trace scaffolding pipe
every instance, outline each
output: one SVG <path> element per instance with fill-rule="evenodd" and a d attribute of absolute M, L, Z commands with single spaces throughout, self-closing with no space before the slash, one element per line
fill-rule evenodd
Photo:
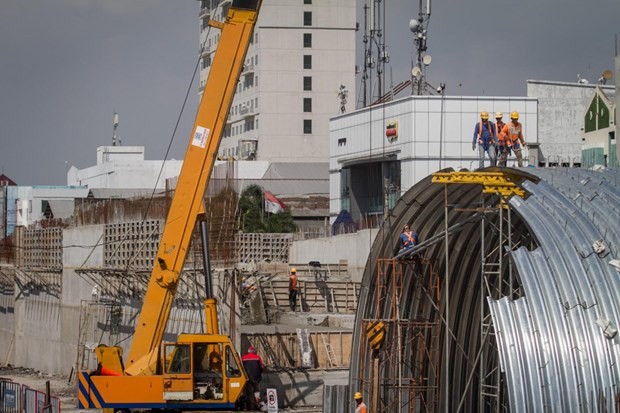
<path fill-rule="evenodd" d="M 448 210 L 448 198 L 447 189 L 448 185 L 444 183 L 444 224 L 445 230 L 444 234 L 445 238 L 445 272 L 446 308 L 446 323 L 445 346 L 445 362 L 446 368 L 444 396 L 445 394 L 445 402 L 444 404 L 446 413 L 450 413 L 449 400 L 450 355 L 449 342 L 450 320 L 449 307 L 450 298 L 449 293 L 450 289 L 449 288 L 450 275 L 449 268 L 449 243 Z"/>

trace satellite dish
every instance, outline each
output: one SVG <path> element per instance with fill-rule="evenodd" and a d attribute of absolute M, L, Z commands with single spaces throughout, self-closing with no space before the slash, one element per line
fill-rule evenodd
<path fill-rule="evenodd" d="M 415 78 L 419 78 L 420 77 L 422 73 L 420 67 L 416 66 L 412 69 L 412 74 Z"/>
<path fill-rule="evenodd" d="M 432 59 L 431 55 L 425 55 L 423 58 L 423 63 L 427 66 L 431 64 L 432 60 Z"/>
<path fill-rule="evenodd" d="M 605 70 L 602 75 L 605 80 L 610 80 L 613 76 L 613 72 L 610 70 Z"/>
<path fill-rule="evenodd" d="M 418 30 L 419 26 L 419 22 L 415 19 L 411 19 L 409 23 L 409 27 L 410 31 L 415 33 Z"/>

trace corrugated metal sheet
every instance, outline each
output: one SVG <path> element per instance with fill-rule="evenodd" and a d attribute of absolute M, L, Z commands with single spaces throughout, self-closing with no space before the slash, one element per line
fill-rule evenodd
<path fill-rule="evenodd" d="M 477 362 L 481 347 L 481 305 L 488 303 L 495 331 L 494 354 L 484 356 L 487 372 L 498 366 L 502 371 L 504 396 L 500 396 L 502 404 L 512 411 L 578 412 L 583 411 L 618 412 L 616 400 L 620 383 L 620 337 L 607 338 L 597 320 L 608 320 L 617 328 L 620 324 L 620 274 L 608 261 L 620 258 L 620 170 L 595 171 L 576 169 L 540 169 L 504 170 L 529 193 L 525 200 L 514 196 L 510 201 L 514 248 L 500 270 L 506 280 L 511 266 L 514 273 L 516 294 L 510 298 L 506 287 L 496 285 L 502 292 L 499 297 L 487 298 L 480 283 L 481 256 L 494 259 L 499 243 L 497 225 L 492 211 L 481 213 L 479 207 L 491 205 L 495 199 L 491 196 L 481 197 L 479 186 L 449 185 L 446 189 L 449 212 L 448 227 L 455 227 L 449 238 L 449 269 L 445 269 L 444 222 L 444 186 L 430 183 L 430 177 L 419 183 L 404 195 L 392 212 L 390 219 L 375 240 L 363 279 L 354 338 L 350 385 L 357 388 L 363 377 L 368 378 L 368 354 L 361 349 L 366 345 L 361 327 L 362 319 L 387 316 L 390 303 L 386 302 L 383 308 L 376 308 L 377 259 L 395 255 L 398 248 L 398 234 L 404 223 L 410 223 L 426 245 L 421 253 L 434 265 L 443 281 L 447 272 L 450 282 L 449 334 L 442 322 L 442 356 L 449 336 L 450 360 L 442 360 L 440 377 L 427 376 L 429 381 L 441 386 L 440 410 L 455 411 L 462 402 L 461 411 L 478 411 L 480 398 Z M 404 274 L 403 294 L 400 298 L 401 316 L 407 320 L 425 313 L 431 316 L 434 309 L 419 299 L 420 286 L 412 272 Z M 596 253 L 592 245 L 601 239 L 606 251 Z M 402 374 L 406 378 L 415 375 L 404 366 Z M 482 233 L 485 239 L 485 251 L 480 251 Z M 412 350 L 405 348 L 403 356 L 406 361 Z M 480 226 L 481 218 L 490 225 Z M 441 313 L 445 312 L 442 296 Z"/>

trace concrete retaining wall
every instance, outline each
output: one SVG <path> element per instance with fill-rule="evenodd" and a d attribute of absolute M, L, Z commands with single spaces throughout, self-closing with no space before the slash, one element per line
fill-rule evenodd
<path fill-rule="evenodd" d="M 356 233 L 340 235 L 327 238 L 314 239 L 294 242 L 291 247 L 289 254 L 290 262 L 300 263 L 304 263 L 312 261 L 317 261 L 329 263 L 337 263 L 344 259 L 348 261 L 349 274 L 352 280 L 360 282 L 362 278 L 371 247 L 378 232 L 377 229 L 360 230 Z"/>

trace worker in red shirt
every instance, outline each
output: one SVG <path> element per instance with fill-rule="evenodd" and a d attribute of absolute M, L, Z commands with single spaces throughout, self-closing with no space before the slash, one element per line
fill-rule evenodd
<path fill-rule="evenodd" d="M 255 347 L 253 346 L 249 346 L 247 354 L 242 356 L 242 361 L 249 380 L 246 389 L 246 397 L 247 403 L 246 408 L 253 410 L 258 409 L 260 402 L 260 383 L 262 379 L 262 373 L 264 369 L 264 364 Z"/>
<path fill-rule="evenodd" d="M 291 311 L 296 312 L 296 307 L 298 288 L 298 281 L 296 273 L 296 268 L 291 268 L 290 272 L 289 281 L 289 303 Z"/>

